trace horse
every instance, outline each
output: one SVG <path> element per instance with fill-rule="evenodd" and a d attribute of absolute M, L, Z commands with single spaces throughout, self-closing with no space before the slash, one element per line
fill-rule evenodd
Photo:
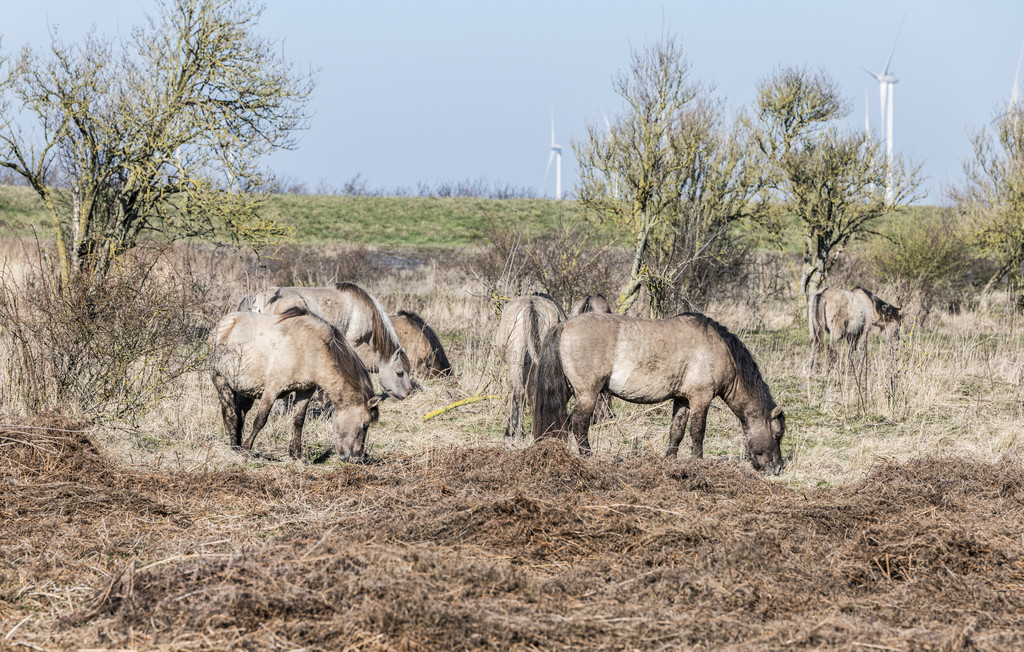
<path fill-rule="evenodd" d="M 338 328 L 348 342 L 354 347 L 368 369 L 378 374 L 381 384 L 389 396 L 404 400 L 412 390 L 411 364 L 388 315 L 374 296 L 354 283 L 343 282 L 331 287 L 275 287 L 256 294 L 249 304 L 254 311 L 273 314 L 278 314 L 294 307 L 301 307 L 322 317 Z"/>
<path fill-rule="evenodd" d="M 218 394 L 223 421 L 233 448 L 250 451 L 258 433 L 264 427 L 274 401 L 286 393 L 293 392 L 295 396 L 292 437 L 288 446 L 291 458 L 302 459 L 301 436 L 309 400 L 317 387 L 322 388 L 333 403 L 334 410 L 332 420 L 336 449 L 343 460 L 363 458 L 367 428 L 378 419 L 380 397 L 374 395 L 371 381 L 362 361 L 337 329 L 321 317 L 295 306 L 279 315 L 242 312 L 230 313 L 221 319 L 211 334 L 211 375 Z M 259 402 L 249 437 L 242 443 L 244 419 L 258 398 Z"/>
<path fill-rule="evenodd" d="M 508 437 L 524 437 L 523 414 L 528 395 L 528 388 L 531 368 L 535 363 L 542 336 L 549 327 L 564 320 L 565 316 L 560 306 L 549 296 L 536 293 L 510 300 L 503 308 L 494 342 L 500 357 L 507 368 L 511 387 L 511 411 L 504 434 Z"/>
<path fill-rule="evenodd" d="M 589 295 L 578 299 L 574 302 L 570 311 L 570 316 L 572 317 L 590 312 L 603 313 L 613 313 L 611 306 L 604 296 L 600 295 Z"/>
<path fill-rule="evenodd" d="M 566 437 L 566 405 L 571 390 L 577 398 L 570 425 L 582 453 L 590 454 L 588 432 L 595 403 L 602 389 L 627 402 L 649 404 L 673 399 L 673 413 L 666 456 L 676 456 L 689 418 L 692 456 L 702 458 L 707 413 L 712 399 L 720 396 L 740 421 L 744 433 L 746 453 L 755 469 L 777 474 L 782 470 L 781 441 L 785 432 L 785 415 L 776 404 L 751 354 L 744 344 L 723 326 L 699 313 L 685 313 L 668 319 L 652 320 L 613 314 L 587 313 L 552 326 L 545 336 L 531 383 L 534 407 L 533 434 L 535 441 L 548 436 Z"/>
<path fill-rule="evenodd" d="M 418 373 L 428 377 L 451 376 L 453 372 L 451 364 L 435 331 L 415 312 L 401 310 L 391 318 L 393 327 L 404 350 Z"/>
<path fill-rule="evenodd" d="M 808 315 L 811 347 L 810 370 L 814 370 L 816 357 L 824 346 L 825 333 L 829 333 L 828 358 L 830 364 L 835 356 L 838 340 L 846 340 L 848 347 L 848 355 L 852 365 L 855 361 L 855 353 L 859 349 L 862 355 L 862 360 L 866 360 L 868 331 L 873 327 L 879 328 L 888 342 L 898 342 L 902 317 L 901 310 L 884 301 L 865 289 L 858 287 L 851 291 L 828 287 L 820 290 L 811 297 L 808 306 Z"/>

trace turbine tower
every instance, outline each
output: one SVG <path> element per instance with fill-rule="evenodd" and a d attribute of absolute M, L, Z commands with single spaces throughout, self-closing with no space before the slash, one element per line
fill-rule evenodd
<path fill-rule="evenodd" d="M 889 67 L 903 23 L 902 20 L 893 45 L 881 73 L 876 73 L 863 67 L 863 69 L 871 75 L 879 82 L 880 88 L 881 122 L 881 129 L 885 139 L 887 167 L 888 167 L 885 193 L 886 201 L 892 201 L 894 193 L 893 182 L 894 147 L 893 125 L 894 113 L 894 85 L 899 81 L 897 77 L 889 71 Z"/>
<path fill-rule="evenodd" d="M 562 199 L 561 178 L 562 146 L 556 143 L 555 137 L 553 113 L 552 111 L 551 126 L 551 139 L 550 152 L 544 179 L 545 184 L 553 160 L 556 165 L 556 176 L 555 197 L 556 201 Z"/>

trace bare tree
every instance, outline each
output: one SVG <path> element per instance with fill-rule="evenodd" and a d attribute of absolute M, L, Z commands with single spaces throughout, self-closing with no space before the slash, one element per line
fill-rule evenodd
<path fill-rule="evenodd" d="M 235 238 L 257 249 L 288 232 L 262 210 L 273 178 L 259 163 L 268 152 L 295 146 L 294 131 L 305 126 L 305 105 L 312 87 L 311 75 L 298 73 L 283 59 L 276 44 L 258 35 L 254 29 L 263 8 L 243 0 L 162 0 L 147 21 L 123 41 L 107 41 L 91 33 L 81 45 L 67 45 L 54 37 L 49 53 L 37 53 L 28 48 L 0 60 L 0 166 L 21 175 L 39 195 L 51 217 L 64 283 L 74 269 L 84 267 L 102 274 L 118 253 L 133 246 L 145 230 L 169 237 Z M 52 171 L 59 171 L 60 183 L 51 183 Z"/>
<path fill-rule="evenodd" d="M 885 196 L 889 164 L 881 152 L 880 143 L 864 132 L 845 132 L 835 126 L 835 121 L 846 116 L 849 110 L 832 79 L 823 73 L 813 74 L 803 69 L 786 67 L 758 85 L 756 140 L 772 190 L 767 199 L 778 216 L 793 214 L 800 220 L 804 245 L 800 292 L 805 301 L 818 290 L 841 253 L 854 238 L 871 233 L 870 227 L 879 217 L 904 207 L 916 199 L 921 168 L 907 168 L 898 160 L 894 162 L 890 199 Z"/>
<path fill-rule="evenodd" d="M 625 102 L 625 112 L 611 120 L 609 132 L 591 124 L 586 140 L 571 143 L 580 165 L 579 202 L 601 226 L 611 225 L 617 234 L 627 240 L 633 254 L 629 280 L 616 303 L 618 312 L 626 311 L 646 288 L 651 315 L 663 315 L 666 299 L 673 290 L 687 296 L 703 285 L 698 279 L 709 279 L 708 270 L 718 268 L 739 250 L 730 239 L 729 225 L 758 208 L 751 200 L 759 189 L 760 177 L 751 162 L 743 133 L 737 125 L 728 126 L 721 105 L 710 98 L 709 90 L 691 80 L 690 67 L 683 50 L 670 35 L 659 42 L 633 54 L 630 71 L 621 73 L 613 81 L 615 91 Z"/>

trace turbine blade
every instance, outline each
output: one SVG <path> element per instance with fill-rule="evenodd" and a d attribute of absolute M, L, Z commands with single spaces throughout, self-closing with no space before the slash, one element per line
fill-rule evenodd
<path fill-rule="evenodd" d="M 871 132 L 869 112 L 869 94 L 867 90 L 865 92 L 865 133 L 870 136 Z"/>
<path fill-rule="evenodd" d="M 553 148 L 550 152 L 546 168 L 542 185 L 542 191 L 546 184 L 546 180 L 550 171 L 551 165 L 554 159 L 555 155 L 555 151 Z"/>
<path fill-rule="evenodd" d="M 553 111 L 552 109 L 551 120 L 551 143 L 553 147 L 556 143 L 555 139 L 555 135 L 554 122 Z"/>
<path fill-rule="evenodd" d="M 870 75 L 876 79 L 876 81 L 881 81 L 881 75 L 873 72 L 865 67 L 861 66 L 859 66 L 860 68 Z"/>
<path fill-rule="evenodd" d="M 889 68 L 890 63 L 893 56 L 896 45 L 904 24 L 906 16 L 906 12 L 905 11 L 902 18 L 891 50 L 889 56 L 886 61 L 882 74 L 888 74 Z"/>

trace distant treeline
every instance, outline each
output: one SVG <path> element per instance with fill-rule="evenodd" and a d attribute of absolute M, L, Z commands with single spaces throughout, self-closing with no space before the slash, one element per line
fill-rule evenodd
<path fill-rule="evenodd" d="M 415 186 L 371 187 L 368 180 L 359 173 L 338 185 L 334 185 L 322 178 L 314 188 L 303 181 L 285 179 L 280 182 L 278 190 L 279 194 L 306 194 L 355 197 L 427 197 L 450 198 L 509 199 L 536 199 L 536 189 L 498 182 L 492 182 L 482 178 L 451 181 L 420 182 Z"/>

